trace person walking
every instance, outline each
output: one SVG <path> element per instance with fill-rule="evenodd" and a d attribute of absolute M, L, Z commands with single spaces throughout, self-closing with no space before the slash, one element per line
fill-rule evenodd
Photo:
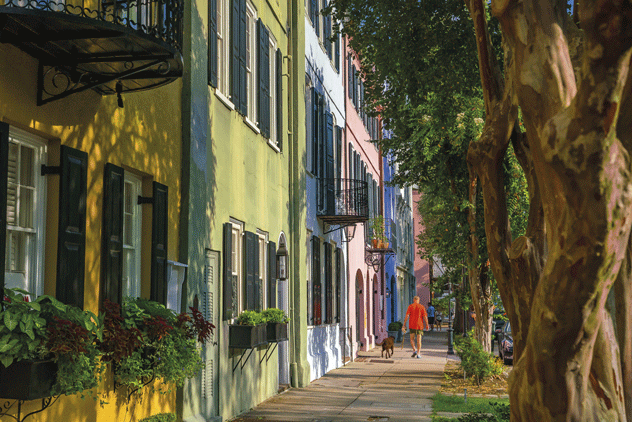
<path fill-rule="evenodd" d="M 412 358 L 421 358 L 420 352 L 424 327 L 428 330 L 428 317 L 427 312 L 424 306 L 420 304 L 420 299 L 418 295 L 413 298 L 413 303 L 408 306 L 402 330 L 405 332 L 406 323 L 410 320 L 409 325 L 410 333 L 410 340 L 413 351 Z"/>
<path fill-rule="evenodd" d="M 428 317 L 428 321 L 430 325 L 430 330 L 434 332 L 435 318 L 435 309 L 431 302 L 429 302 L 428 305 L 427 311 Z"/>

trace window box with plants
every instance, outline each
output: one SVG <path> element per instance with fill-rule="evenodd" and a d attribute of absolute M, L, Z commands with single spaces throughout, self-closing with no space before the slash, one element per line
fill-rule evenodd
<path fill-rule="evenodd" d="M 236 324 L 229 325 L 229 348 L 244 349 L 254 348 L 260 345 L 267 343 L 267 326 L 262 314 L 256 311 L 246 310 L 241 313 L 236 320 Z"/>
<path fill-rule="evenodd" d="M 77 393 L 89 392 L 95 397 L 93 389 L 99 384 L 103 370 L 96 344 L 101 335 L 97 316 L 90 312 L 64 304 L 49 296 L 41 296 L 32 301 L 29 300 L 30 293 L 19 289 L 5 289 L 0 314 L 0 398 L 23 400 L 32 400 L 64 394 L 69 395 Z"/>
<path fill-rule="evenodd" d="M 263 317 L 267 322 L 267 342 L 272 343 L 288 340 L 288 327 L 289 319 L 283 310 L 276 308 L 269 308 L 262 312 Z"/>
<path fill-rule="evenodd" d="M 115 385 L 126 387 L 130 395 L 158 379 L 162 382 L 158 390 L 162 392 L 169 391 L 173 386 L 181 387 L 187 379 L 194 377 L 203 366 L 200 354 L 196 342 L 205 343 L 212 335 L 214 325 L 204 319 L 200 311 L 194 308 L 189 308 L 191 312 L 178 314 L 159 303 L 144 299 L 126 298 L 122 306 L 106 300 L 104 304 L 103 327 L 103 335 L 99 345 L 104 361 L 112 364 Z"/>
<path fill-rule="evenodd" d="M 385 231 L 385 222 L 384 217 L 380 215 L 376 217 L 369 220 L 370 238 L 370 247 L 373 249 L 389 249 L 389 242 L 386 236 Z"/>

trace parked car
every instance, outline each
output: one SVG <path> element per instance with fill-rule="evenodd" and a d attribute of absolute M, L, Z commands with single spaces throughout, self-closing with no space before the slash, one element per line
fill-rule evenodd
<path fill-rule="evenodd" d="M 503 363 L 506 365 L 513 364 L 513 339 L 511 329 L 511 325 L 509 321 L 507 321 L 502 330 L 497 334 L 498 342 L 498 353 L 500 358 L 503 359 Z"/>
<path fill-rule="evenodd" d="M 498 341 L 498 335 L 502 330 L 506 322 L 507 322 L 506 313 L 501 310 L 497 308 L 493 313 L 493 321 L 492 330 L 493 328 L 492 337 L 492 342 L 491 349 L 493 353 L 495 345 Z"/>

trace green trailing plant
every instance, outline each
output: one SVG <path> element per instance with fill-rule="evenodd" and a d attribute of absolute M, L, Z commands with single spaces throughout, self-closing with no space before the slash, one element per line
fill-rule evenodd
<path fill-rule="evenodd" d="M 4 289 L 4 298 L 0 315 L 0 362 L 5 368 L 17 361 L 53 360 L 57 365 L 58 369 L 55 383 L 52 388 L 51 395 L 70 394 L 89 392 L 98 385 L 101 379 L 103 368 L 100 364 L 100 353 L 96 346 L 97 341 L 101 338 L 101 328 L 98 317 L 91 312 L 64 304 L 52 297 L 45 295 L 38 297 L 31 302 L 29 298 L 34 295 L 20 289 Z"/>
<path fill-rule="evenodd" d="M 176 421 L 176 417 L 175 413 L 163 413 L 155 415 L 143 419 L 139 422 L 174 422 Z"/>
<path fill-rule="evenodd" d="M 455 342 L 455 349 L 458 355 L 461 359 L 461 367 L 466 374 L 474 378 L 479 386 L 485 380 L 493 376 L 497 376 L 501 374 L 503 370 L 502 364 L 490 353 L 485 351 L 482 345 L 474 337 L 471 331 L 468 337 L 457 338 Z"/>
<path fill-rule="evenodd" d="M 288 323 L 290 320 L 287 315 L 283 310 L 276 308 L 268 308 L 261 313 L 263 318 L 266 322 L 273 323 Z"/>
<path fill-rule="evenodd" d="M 196 375 L 201 368 L 202 364 L 196 341 L 203 343 L 211 337 L 214 325 L 204 319 L 198 310 L 190 308 L 191 314 L 184 313 L 178 314 L 159 303 L 143 299 L 127 298 L 122 307 L 109 301 L 104 304 L 104 326 L 103 341 L 100 345 L 105 360 L 113 364 L 115 384 L 127 387 L 131 394 L 150 384 L 156 379 L 160 379 L 167 388 L 158 387 L 158 391 L 162 393 L 169 392 L 172 386 L 182 386 L 185 380 Z M 128 343 L 124 345 L 122 339 L 127 339 Z"/>
<path fill-rule="evenodd" d="M 237 325 L 249 325 L 253 326 L 261 324 L 266 322 L 263 316 L 260 312 L 250 310 L 246 310 L 239 315 L 236 320 Z"/>

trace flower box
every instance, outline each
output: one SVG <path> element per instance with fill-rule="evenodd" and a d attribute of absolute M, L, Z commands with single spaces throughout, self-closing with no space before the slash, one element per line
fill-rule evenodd
<path fill-rule="evenodd" d="M 57 370 L 57 364 L 52 361 L 19 361 L 13 363 L 6 368 L 0 365 L 0 397 L 5 399 L 26 400 L 34 400 L 51 396 L 51 389 L 56 380 Z"/>
<path fill-rule="evenodd" d="M 268 322 L 267 325 L 267 341 L 270 343 L 283 341 L 288 339 L 288 323 L 282 323 Z"/>
<path fill-rule="evenodd" d="M 229 325 L 229 348 L 247 349 L 256 347 L 267 342 L 267 328 L 266 324 L 253 325 Z"/>

